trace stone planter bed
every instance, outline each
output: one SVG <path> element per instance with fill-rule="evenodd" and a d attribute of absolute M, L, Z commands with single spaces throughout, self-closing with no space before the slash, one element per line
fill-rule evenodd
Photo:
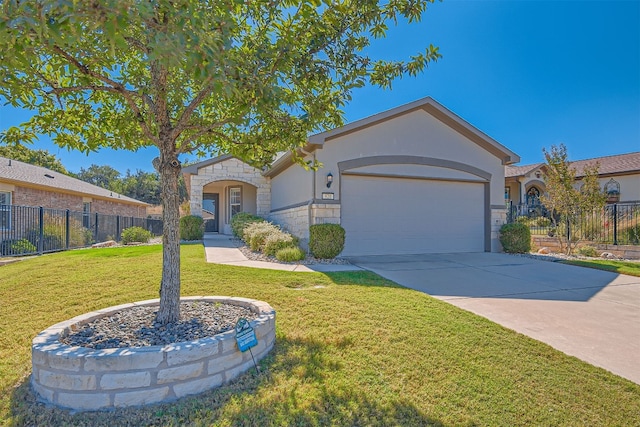
<path fill-rule="evenodd" d="M 111 307 L 82 315 L 50 327 L 34 338 L 32 346 L 32 387 L 40 400 L 53 405 L 79 411 L 92 410 L 102 410 L 171 401 L 188 395 L 195 394 L 217 387 L 232 380 L 254 366 L 249 350 L 243 353 L 237 349 L 234 329 L 213 336 L 190 341 L 154 346 L 95 349 L 64 344 L 60 339 L 81 328 L 88 323 L 134 307 L 158 305 L 160 300 L 156 299 Z M 251 349 L 256 362 L 266 356 L 275 344 L 275 311 L 268 303 L 245 298 L 217 296 L 184 297 L 180 301 L 199 301 L 233 305 L 248 308 L 258 316 L 251 322 L 259 344 Z"/>

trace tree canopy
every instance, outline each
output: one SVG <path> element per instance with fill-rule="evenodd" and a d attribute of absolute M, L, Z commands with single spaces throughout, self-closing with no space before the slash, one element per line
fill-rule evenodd
<path fill-rule="evenodd" d="M 600 187 L 598 180 L 599 163 L 595 163 L 584 167 L 583 176 L 580 181 L 576 182 L 576 170 L 570 164 L 566 147 L 562 143 L 558 146 L 552 145 L 549 151 L 542 149 L 546 160 L 545 175 L 546 194 L 542 198 L 542 202 L 549 211 L 553 213 L 552 217 L 561 249 L 570 254 L 578 243 L 580 238 L 578 226 L 580 219 L 593 214 L 599 215 L 601 210 L 605 203 L 606 196 Z"/>
<path fill-rule="evenodd" d="M 20 127 L 9 128 L 0 135 L 0 142 L 19 143 L 32 140 L 39 134 L 48 134 L 58 145 L 86 152 L 103 147 L 131 150 L 155 145 L 160 153 L 154 164 L 161 177 L 164 222 L 163 265 L 158 322 L 165 323 L 179 319 L 180 272 L 178 235 L 180 154 L 229 153 L 257 167 L 269 164 L 277 152 L 296 149 L 305 145 L 308 134 L 342 125 L 342 108 L 351 98 L 353 90 L 369 83 L 387 89 L 395 78 L 417 74 L 441 55 L 433 45 L 403 61 L 374 58 L 367 51 L 373 39 L 385 37 L 389 28 L 401 21 L 418 22 L 431 0 L 392 0 L 387 2 L 339 0 L 268 0 L 249 1 L 227 0 L 105 0 L 99 1 L 41 0 L 36 2 L 5 0 L 0 3 L 0 96 L 12 105 L 36 111 L 32 119 Z"/>
<path fill-rule="evenodd" d="M 57 157 L 46 150 L 40 149 L 34 150 L 21 145 L 8 145 L 6 146 L 0 146 L 0 156 L 30 164 L 43 167 L 65 174 L 69 174 L 69 173 Z"/>

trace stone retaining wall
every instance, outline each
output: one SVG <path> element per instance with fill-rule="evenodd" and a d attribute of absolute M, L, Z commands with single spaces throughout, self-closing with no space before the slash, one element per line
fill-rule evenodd
<path fill-rule="evenodd" d="M 593 247 L 599 252 L 597 253 L 607 252 L 611 253 L 618 257 L 625 259 L 640 259 L 640 246 L 632 245 L 621 245 L 601 244 L 588 241 L 584 241 L 579 244 L 579 247 L 588 245 Z M 560 246 L 557 239 L 553 237 L 539 236 L 534 235 L 531 237 L 532 243 L 532 248 L 538 249 L 544 247 L 548 248 L 552 252 L 560 252 Z"/>
<path fill-rule="evenodd" d="M 227 383 L 252 367 L 253 363 L 249 351 L 242 353 L 237 349 L 234 330 L 199 340 L 159 346 L 97 350 L 80 347 L 72 347 L 61 343 L 58 337 L 75 329 L 80 325 L 130 307 L 144 305 L 159 305 L 158 299 L 112 307 L 83 315 L 52 326 L 34 338 L 32 348 L 32 387 L 41 400 L 54 405 L 80 411 L 135 406 L 174 400 L 188 395 L 200 393 Z M 250 323 L 254 328 L 259 344 L 251 349 L 256 362 L 266 356 L 275 344 L 275 311 L 265 302 L 238 297 L 209 296 L 181 298 L 182 301 L 202 301 L 217 302 L 247 307 L 260 316 Z"/>

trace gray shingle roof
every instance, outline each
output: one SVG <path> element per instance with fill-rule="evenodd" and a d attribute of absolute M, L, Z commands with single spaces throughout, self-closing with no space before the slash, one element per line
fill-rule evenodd
<path fill-rule="evenodd" d="M 618 174 L 636 172 L 640 172 L 640 152 L 634 152 L 625 154 L 608 156 L 571 162 L 571 164 L 576 170 L 576 176 L 579 177 L 584 176 L 583 170 L 585 166 L 599 162 L 599 175 Z"/>
<path fill-rule="evenodd" d="M 576 169 L 576 177 L 580 177 L 584 176 L 584 167 L 591 164 L 599 163 L 599 175 L 604 176 L 614 174 L 620 174 L 640 172 L 640 152 L 633 152 L 624 154 L 600 157 L 596 158 L 581 160 L 571 162 L 571 166 Z M 505 166 L 505 177 L 515 177 L 525 175 L 539 167 L 544 167 L 544 163 L 538 163 L 529 165 L 515 166 Z"/>
<path fill-rule="evenodd" d="M 63 174 L 49 169 L 2 157 L 0 157 L 0 181 L 8 181 L 14 184 L 27 184 L 58 192 L 70 192 L 80 194 L 84 196 L 98 197 L 123 203 L 147 206 L 147 203 L 128 197 Z"/>
<path fill-rule="evenodd" d="M 540 167 L 544 165 L 544 163 L 537 163 L 533 164 L 518 166 L 513 166 L 509 165 L 505 166 L 505 178 L 510 177 L 523 176 Z"/>

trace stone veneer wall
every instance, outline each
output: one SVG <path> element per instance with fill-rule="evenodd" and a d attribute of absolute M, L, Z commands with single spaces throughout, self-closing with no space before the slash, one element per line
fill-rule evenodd
<path fill-rule="evenodd" d="M 602 244 L 588 241 L 584 241 L 578 245 L 579 247 L 588 245 L 594 247 L 597 251 L 599 255 L 604 252 L 608 252 L 618 257 L 626 259 L 640 259 L 640 246 L 632 245 L 622 245 Z M 532 244 L 532 250 L 538 250 L 539 248 L 546 247 L 552 252 L 560 253 L 560 246 L 556 237 L 533 235 L 531 238 Z"/>
<path fill-rule="evenodd" d="M 47 329 L 34 338 L 32 348 L 32 387 L 41 400 L 58 406 L 82 411 L 134 406 L 170 401 L 217 387 L 232 380 L 254 366 L 249 351 L 242 353 L 237 349 L 234 330 L 199 340 L 159 346 L 97 350 L 63 345 L 58 338 L 79 325 L 123 309 L 139 305 L 157 305 L 160 301 L 156 299 L 113 307 L 86 314 L 55 325 Z M 262 359 L 273 348 L 275 341 L 275 311 L 265 302 L 250 299 L 215 296 L 181 298 L 182 301 L 210 301 L 244 306 L 259 314 L 258 318 L 252 321 L 259 344 L 251 349 L 256 360 Z"/>
<path fill-rule="evenodd" d="M 307 247 L 309 236 L 309 226 L 316 224 L 331 223 L 340 224 L 340 203 L 335 203 L 331 204 L 327 203 L 315 203 L 310 205 L 306 204 L 288 209 L 271 212 L 268 217 L 269 220 L 281 226 L 290 233 L 299 238 L 303 247 Z"/>
<path fill-rule="evenodd" d="M 197 175 L 191 175 L 189 184 L 190 188 L 190 206 L 192 215 L 202 215 L 202 209 L 203 187 L 212 182 L 225 180 L 238 181 L 250 184 L 256 187 L 256 199 L 257 215 L 266 217 L 269 213 L 271 208 L 271 186 L 270 179 L 263 176 L 260 170 L 248 165 L 240 160 L 234 158 L 230 158 L 199 169 Z"/>
<path fill-rule="evenodd" d="M 507 219 L 507 211 L 506 207 L 504 208 L 491 208 L 491 252 L 502 252 L 503 250 L 499 240 L 500 228 L 506 223 Z"/>
<path fill-rule="evenodd" d="M 308 242 L 309 234 L 309 205 L 303 205 L 287 209 L 271 212 L 268 216 L 268 220 L 277 224 L 287 231 L 300 239 L 303 246 Z"/>

